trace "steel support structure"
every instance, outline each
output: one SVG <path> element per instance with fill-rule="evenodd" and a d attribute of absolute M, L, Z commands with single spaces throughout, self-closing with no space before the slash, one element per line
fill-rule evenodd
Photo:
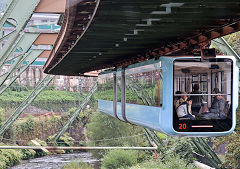
<path fill-rule="evenodd" d="M 63 133 L 65 133 L 68 128 L 69 128 L 72 123 L 77 117 L 80 111 L 82 111 L 82 110 L 87 104 L 93 95 L 97 90 L 97 83 L 96 81 L 93 87 L 84 99 L 80 106 L 78 108 L 72 115 L 70 118 L 63 127 L 60 131 L 56 136 L 54 139 L 54 142 L 58 142 L 56 141 L 61 137 Z"/>
<path fill-rule="evenodd" d="M 219 38 L 218 38 L 211 41 L 212 44 L 218 47 L 220 51 L 227 55 L 233 56 L 237 59 L 238 63 L 240 60 L 240 56 L 235 51 L 228 43 L 223 37 Z"/>
<path fill-rule="evenodd" d="M 27 55 L 26 59 L 24 59 L 18 64 L 14 68 L 12 72 L 5 81 L 5 83 L 6 85 L 1 85 L 0 88 L 0 95 L 17 79 L 30 65 L 34 62 L 43 51 L 44 50 L 39 49 L 36 49 L 32 50 L 28 53 L 24 54 Z M 7 84 L 6 83 L 7 81 Z"/>
<path fill-rule="evenodd" d="M 196 138 L 192 138 L 192 143 L 197 147 L 198 151 L 198 153 L 202 155 L 202 156 L 206 158 L 206 159 L 211 165 L 212 166 L 215 168 L 221 168 L 222 163 L 221 161 L 216 154 L 211 148 L 208 144 L 204 139 L 199 137 L 194 137 Z"/>
<path fill-rule="evenodd" d="M 17 39 L 13 46 L 12 46 L 11 50 L 6 52 L 4 56 L 1 58 L 0 59 L 0 70 L 2 70 L 2 67 L 10 61 L 15 60 L 10 69 L 10 71 L 19 63 L 24 56 L 24 55 L 30 48 L 33 43 L 37 38 L 39 35 L 39 33 L 22 33 Z M 19 53 L 19 55 L 14 57 L 14 52 L 16 52 L 16 49 Z M 0 83 L 0 87 L 4 81 L 4 77 L 3 79 L 3 81 L 1 77 Z M 7 77 L 6 75 L 5 79 Z"/>
<path fill-rule="evenodd" d="M 16 120 L 21 114 L 34 100 L 40 93 L 43 89 L 44 90 L 53 79 L 56 76 L 51 75 L 47 75 L 41 82 L 39 82 L 35 89 L 32 92 L 18 107 L 15 111 L 10 117 L 0 128 L 0 136 L 4 134 L 4 133 Z"/>
<path fill-rule="evenodd" d="M 2 10 L 1 11 L 3 14 L 3 16 L 1 16 L 0 21 L 0 30 L 2 29 L 4 24 L 10 16 L 13 11 L 15 6 L 16 6 L 17 0 L 8 0 L 4 5 Z"/>
<path fill-rule="evenodd" d="M 24 62 L 28 57 L 28 55 L 32 52 L 25 53 L 28 51 L 32 44 L 36 39 L 39 35 L 38 33 L 27 33 L 23 34 L 18 42 L 11 51 L 10 50 L 6 56 L 4 56 L 4 60 L 0 60 L 0 70 L 2 70 L 2 67 L 6 64 L 11 64 L 11 65 L 8 71 L 0 76 L 0 87 L 5 82 L 8 77 L 12 74 L 16 67 L 18 67 L 19 64 Z M 14 53 L 17 49 L 19 52 L 20 53 L 16 56 L 14 56 Z"/>
<path fill-rule="evenodd" d="M 9 50 L 10 52 L 12 48 L 12 46 L 16 46 L 14 44 L 20 34 L 20 32 L 24 29 L 34 10 L 40 1 L 41 0 L 11 0 L 10 4 L 7 6 L 7 10 L 4 12 L 3 16 L 0 20 L 0 28 L 1 30 L 3 26 L 6 22 L 7 23 L 14 27 L 14 32 L 9 35 L 7 43 L 4 45 L 0 52 L 0 60 L 1 62 L 6 60 L 5 57 Z"/>

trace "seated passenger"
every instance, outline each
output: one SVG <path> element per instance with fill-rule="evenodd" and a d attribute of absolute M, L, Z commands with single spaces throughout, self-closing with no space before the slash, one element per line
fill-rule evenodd
<path fill-rule="evenodd" d="M 193 100 L 192 99 L 193 104 L 192 102 L 192 108 L 193 112 L 198 113 L 201 107 L 203 97 L 200 95 L 196 95 L 198 96 L 191 96 Z M 201 92 L 199 90 L 199 85 L 197 84 L 195 84 L 193 88 L 193 92 L 192 90 L 191 94 L 201 94 Z"/>
<path fill-rule="evenodd" d="M 181 94 L 183 94 L 179 100 L 176 100 L 175 105 L 176 110 L 184 101 L 185 103 L 187 99 L 186 92 L 182 92 Z"/>
<path fill-rule="evenodd" d="M 211 108 L 214 108 L 214 106 L 217 101 L 217 96 L 213 96 L 212 105 L 211 103 Z M 216 94 L 220 92 L 218 88 L 214 88 L 212 92 L 212 94 Z"/>
<path fill-rule="evenodd" d="M 180 105 L 177 109 L 177 114 L 179 118 L 190 118 L 192 120 L 196 119 L 195 118 L 194 114 L 193 116 L 191 112 L 192 98 L 187 98 L 187 100 Z"/>
<path fill-rule="evenodd" d="M 225 108 L 226 102 L 222 95 L 221 96 L 221 92 L 216 93 L 219 94 L 216 97 L 216 101 L 212 105 L 210 109 L 210 112 L 204 115 L 204 118 L 209 119 L 216 119 L 220 118 L 221 119 L 225 119 L 226 117 Z"/>
<path fill-rule="evenodd" d="M 179 105 L 179 101 L 181 98 L 181 96 L 175 96 L 174 99 L 174 108 L 177 109 L 177 108 Z M 182 94 L 182 92 L 180 91 L 176 91 L 175 94 Z M 178 103 L 178 106 L 177 105 Z"/>

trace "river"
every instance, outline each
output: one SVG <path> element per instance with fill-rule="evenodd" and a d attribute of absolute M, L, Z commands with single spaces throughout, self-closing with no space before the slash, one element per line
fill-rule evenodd
<path fill-rule="evenodd" d="M 47 156 L 38 158 L 27 160 L 23 160 L 21 164 L 18 165 L 11 168 L 12 169 L 60 169 L 66 164 L 72 162 L 70 161 L 86 162 L 94 165 L 94 168 L 97 169 L 99 168 L 99 160 L 93 158 L 90 153 L 84 152 L 80 153 L 62 154 L 47 155 L 49 156 Z"/>

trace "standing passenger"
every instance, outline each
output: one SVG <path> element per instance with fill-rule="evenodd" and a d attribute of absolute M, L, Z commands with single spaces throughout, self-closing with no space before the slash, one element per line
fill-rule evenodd
<path fill-rule="evenodd" d="M 202 97 L 201 95 L 197 95 L 195 96 L 191 96 L 193 100 L 192 99 L 193 104 L 192 102 L 192 108 L 193 112 L 197 112 L 198 113 L 201 107 L 202 101 Z M 201 92 L 199 90 L 199 84 L 195 84 L 193 88 L 193 92 L 192 90 L 191 94 L 201 94 Z"/>

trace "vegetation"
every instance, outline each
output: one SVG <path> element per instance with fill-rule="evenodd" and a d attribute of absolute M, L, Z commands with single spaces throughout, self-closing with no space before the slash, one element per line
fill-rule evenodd
<path fill-rule="evenodd" d="M 28 149 L 22 149 L 21 152 L 23 161 L 24 160 L 31 159 L 35 157 L 36 153 L 34 150 Z"/>
<path fill-rule="evenodd" d="M 65 166 L 61 169 L 93 169 L 93 168 L 90 164 L 83 162 L 75 162 L 73 161 L 68 164 L 64 165 Z"/>
<path fill-rule="evenodd" d="M 38 149 L 34 149 L 34 150 L 36 153 L 34 155 L 35 158 L 40 157 L 46 156 L 47 154 L 47 152 L 45 152 L 42 150 Z M 36 138 L 37 139 L 33 139 L 36 141 L 42 146 L 46 147 L 47 145 L 47 143 L 46 142 Z M 34 143 L 30 142 L 26 145 L 31 146 L 36 146 Z"/>
<path fill-rule="evenodd" d="M 98 113 L 95 113 L 91 116 L 90 121 L 87 125 L 87 134 L 89 138 L 91 141 L 89 142 L 89 146 L 147 146 L 147 144 L 146 139 L 141 135 L 144 133 L 142 128 L 125 123 L 115 119 L 102 113 L 96 112 Z M 108 152 L 107 151 L 100 151 L 92 151 L 93 155 L 97 158 L 101 158 Z M 128 137 L 131 136 L 136 136 L 134 135 L 139 135 L 141 136 L 133 137 Z"/>
<path fill-rule="evenodd" d="M 131 150 L 110 150 L 104 157 L 102 164 L 102 168 L 111 169 L 121 168 L 125 168 L 130 167 L 137 164 L 137 151 Z"/>
<path fill-rule="evenodd" d="M 168 159 L 163 162 L 163 161 L 159 159 L 153 160 L 153 159 L 146 161 L 142 163 L 140 163 L 130 168 L 133 169 L 157 169 L 155 168 L 162 169 L 197 169 L 195 168 L 197 167 L 192 164 L 186 165 L 188 164 L 177 155 L 172 156 L 167 157 Z"/>
<path fill-rule="evenodd" d="M 233 134 L 223 137 L 218 137 L 213 139 L 214 145 L 214 149 L 217 150 L 221 145 L 225 145 L 227 151 L 226 152 L 224 160 L 223 158 L 224 166 L 224 167 L 229 168 L 240 168 L 240 131 L 240 108 L 238 108 L 237 113 L 237 126 Z"/>
<path fill-rule="evenodd" d="M 5 149 L 1 149 L 0 152 L 0 167 L 1 169 L 8 168 L 15 165 L 19 164 L 21 161 L 22 155 L 20 151 L 14 150 Z M 6 145 L 1 143 L 1 146 Z"/>
<path fill-rule="evenodd" d="M 45 109 L 51 111 L 57 112 L 61 112 L 68 111 L 70 108 L 78 105 L 79 99 L 78 95 L 79 94 L 66 91 L 46 90 L 45 90 L 39 94 L 32 104 L 32 105 L 42 109 Z M 32 91 L 31 90 L 17 91 L 13 91 L 9 90 L 0 95 L 0 107 L 7 109 L 16 107 L 22 103 Z"/>
<path fill-rule="evenodd" d="M 47 138 L 47 142 L 51 144 L 56 144 L 56 146 L 68 147 L 72 147 L 74 144 L 74 139 L 68 135 L 70 134 L 68 133 L 66 133 L 62 135 L 57 142 L 58 143 L 55 143 L 53 142 L 55 137 L 56 137 L 57 134 L 55 134 L 51 136 L 50 136 Z M 73 151 L 71 150 L 66 150 L 61 152 L 66 153 L 64 152 L 69 153 Z"/>

